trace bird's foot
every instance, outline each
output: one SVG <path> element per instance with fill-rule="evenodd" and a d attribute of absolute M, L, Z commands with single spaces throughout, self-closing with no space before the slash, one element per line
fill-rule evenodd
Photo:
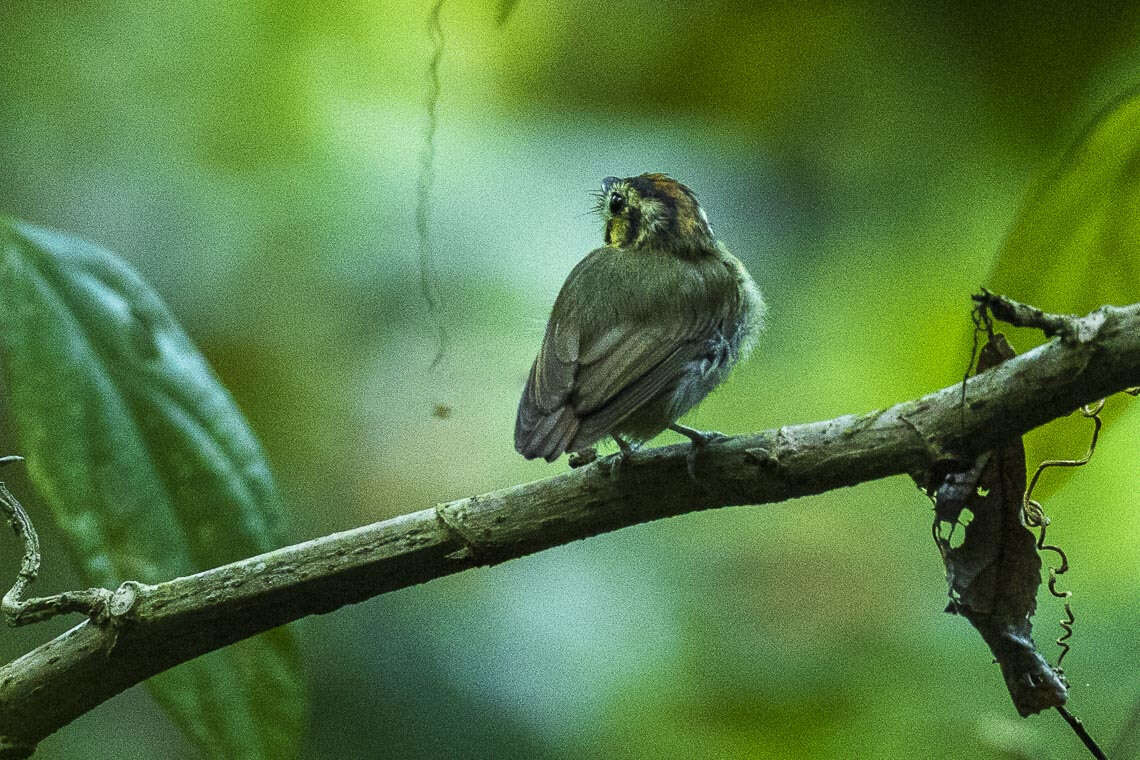
<path fill-rule="evenodd" d="M 610 478 L 615 480 L 620 477 L 620 472 L 624 463 L 633 457 L 636 450 L 635 446 L 616 435 L 612 435 L 620 450 L 616 453 L 599 460 L 599 465 L 608 466 Z"/>
<path fill-rule="evenodd" d="M 694 446 L 703 446 L 724 440 L 730 436 L 716 431 L 701 431 L 676 423 L 672 423 L 668 428 L 689 438 Z"/>
<path fill-rule="evenodd" d="M 708 445 L 729 438 L 725 434 L 715 431 L 701 431 L 682 425 L 674 423 L 669 426 L 670 429 L 689 438 L 692 444 L 686 458 L 688 474 L 693 482 L 699 483 L 696 473 L 696 459 L 703 448 Z"/>

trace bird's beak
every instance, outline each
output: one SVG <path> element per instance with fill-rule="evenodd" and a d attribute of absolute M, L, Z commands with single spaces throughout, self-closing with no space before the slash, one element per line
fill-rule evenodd
<path fill-rule="evenodd" d="M 602 181 L 601 185 L 603 193 L 608 193 L 614 185 L 620 181 L 620 178 L 612 176 L 606 176 Z"/>

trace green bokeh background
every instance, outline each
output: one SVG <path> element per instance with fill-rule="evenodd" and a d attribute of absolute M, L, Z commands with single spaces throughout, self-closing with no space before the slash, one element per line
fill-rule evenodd
<path fill-rule="evenodd" d="M 48 2 L 6 0 L 0 7 L 0 211 L 86 237 L 119 252 L 159 289 L 230 388 L 264 442 L 286 494 L 296 541 L 560 471 L 566 466 L 524 462 L 511 448 L 514 407 L 562 278 L 602 237 L 589 195 L 604 175 L 666 170 L 696 188 L 721 239 L 748 265 L 770 301 L 770 327 L 754 358 L 688 419 L 695 426 L 739 432 L 863 411 L 949 384 L 961 377 L 970 292 L 983 282 L 1019 205 L 1103 104 L 1140 80 L 1140 6 L 1005 4 L 1000 10 L 939 5 L 522 0 L 502 27 L 492 0 L 448 0 L 440 17 L 445 38 L 430 227 L 434 276 L 452 340 L 434 371 L 434 330 L 419 289 L 414 184 L 427 126 L 428 3 L 255 0 Z M 1081 747 L 1056 714 L 1020 720 L 980 638 L 964 621 L 942 614 L 946 582 L 929 533 L 930 503 L 902 477 L 781 505 L 723 510 L 645 525 L 403 591 L 300 623 L 314 706 L 302 758 L 487 758 L 1078 757 Z M 1134 412 L 1113 422 L 1093 463 L 1047 501 L 1052 537 L 1068 551 L 1078 631 L 1064 665 L 1073 685 L 1071 707 L 1108 748 L 1140 698 L 1140 529 L 1134 452 L 1140 421 Z M 102 706 L 43 743 L 37 757 L 190 758 L 194 752 L 140 687 Z M 60 590 L 76 583 L 58 535 L 40 517 L 48 567 L 40 589 Z M 60 621 L 0 636 L 5 661 L 75 621 Z M 1051 658 L 1060 606 L 1042 596 L 1036 638 Z M 18 547 L 8 541 L 1 556 L 14 574 Z M 17 494 L 32 490 L 5 472 Z"/>

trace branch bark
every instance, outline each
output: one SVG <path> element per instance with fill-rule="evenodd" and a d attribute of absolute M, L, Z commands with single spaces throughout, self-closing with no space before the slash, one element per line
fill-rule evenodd
<path fill-rule="evenodd" d="M 779 502 L 898 474 L 921 476 L 935 465 L 966 460 L 1090 402 L 1140 384 L 1140 305 L 1102 308 L 1082 318 L 1066 317 L 1068 327 L 1053 341 L 968 380 L 887 409 L 734 437 L 708 446 L 697 459 L 698 482 L 691 481 L 686 468 L 687 443 L 640 452 L 622 466 L 620 478 L 611 479 L 605 466 L 593 465 L 542 480 L 464 499 L 316 539 L 155 586 L 128 582 L 115 592 L 99 622 L 90 620 L 0 668 L 0 757 L 26 757 L 41 739 L 126 688 L 179 663 L 290 621 L 480 565 L 489 565 L 593 535 L 652 520 L 715 507 Z"/>

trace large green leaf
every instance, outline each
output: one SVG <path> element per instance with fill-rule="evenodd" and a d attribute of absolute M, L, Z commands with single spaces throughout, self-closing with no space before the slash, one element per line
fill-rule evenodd
<path fill-rule="evenodd" d="M 33 483 L 61 526 L 87 583 L 110 587 L 128 579 L 156 582 L 191 573 L 275 547 L 280 500 L 262 451 L 234 403 L 158 296 L 126 265 L 104 249 L 54 232 L 0 217 L 0 365 L 18 445 L 5 448 L 25 455 Z M 296 754 L 305 710 L 300 663 L 291 632 L 279 629 L 183 665 L 149 680 L 151 691 L 184 730 L 213 757 L 285 758 Z"/>
<path fill-rule="evenodd" d="M 1084 314 L 1104 304 L 1128 304 L 1140 301 L 1140 89 L 1133 89 L 1106 108 L 1080 136 L 1054 173 L 1044 179 L 1021 209 L 984 284 L 992 290 L 1052 312 Z M 1088 443 L 1091 423 L 1076 415 L 1026 437 L 1028 459 L 1032 466 L 1044 459 L 1082 456 Z M 1043 497 L 1066 480 L 1075 471 L 1060 467 L 1044 478 L 1036 494 Z M 1110 435 L 1113 419 L 1130 404 L 1115 398 L 1102 415 Z M 1019 352 L 1040 341 L 1040 335 L 1027 331 L 1012 332 Z"/>
<path fill-rule="evenodd" d="M 1058 170 L 1044 180 L 1021 210 L 998 255 L 987 282 L 994 289 L 1052 312 L 1086 313 L 1105 303 L 1121 305 L 1140 301 L 1140 91 L 1134 89 L 1111 105 L 1094 121 L 1065 156 Z"/>

